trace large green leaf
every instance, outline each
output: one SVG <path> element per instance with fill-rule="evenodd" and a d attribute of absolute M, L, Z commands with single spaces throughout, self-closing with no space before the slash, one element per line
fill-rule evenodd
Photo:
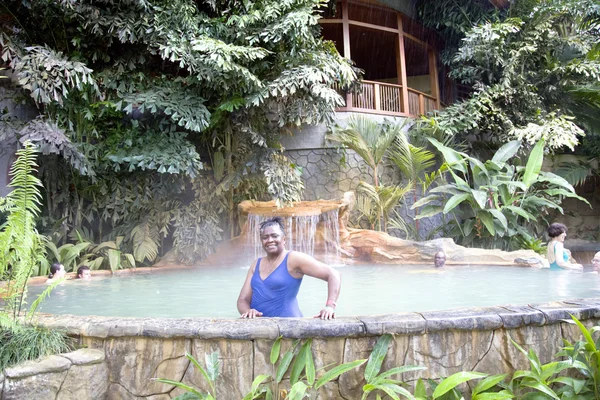
<path fill-rule="evenodd" d="M 524 199 L 522 203 L 522 207 L 531 207 L 538 208 L 538 211 L 542 207 L 547 207 L 559 210 L 563 215 L 563 209 L 557 204 L 547 199 L 536 196 L 529 196 Z"/>
<path fill-rule="evenodd" d="M 560 176 L 550 172 L 541 172 L 539 177 L 537 181 L 550 183 L 556 185 L 565 189 L 575 194 L 575 188 L 565 179 Z"/>
<path fill-rule="evenodd" d="M 504 209 L 508 210 L 513 213 L 521 216 L 527 220 L 534 220 L 537 218 L 536 217 L 520 207 L 516 206 L 506 206 L 502 207 L 503 211 Z"/>
<path fill-rule="evenodd" d="M 367 365 L 365 371 L 364 376 L 367 383 L 370 383 L 378 374 L 381 368 L 382 363 L 387 353 L 389 345 L 393 337 L 389 334 L 384 334 L 379 338 L 372 351 L 369 357 Z"/>
<path fill-rule="evenodd" d="M 433 201 L 438 201 L 440 200 L 440 196 L 436 195 L 429 195 L 420 199 L 411 206 L 411 210 L 416 208 L 421 207 Z"/>
<path fill-rule="evenodd" d="M 474 395 L 481 393 L 495 386 L 506 378 L 507 374 L 502 374 L 498 375 L 488 376 L 477 384 L 471 393 Z"/>
<path fill-rule="evenodd" d="M 477 213 L 477 216 L 482 222 L 488 231 L 492 236 L 495 236 L 496 232 L 494 226 L 492 215 L 487 211 L 486 210 L 482 210 Z"/>
<path fill-rule="evenodd" d="M 428 139 L 432 144 L 442 154 L 447 163 L 450 167 L 459 171 L 466 174 L 467 170 L 465 166 L 465 162 L 464 158 L 460 154 L 460 153 L 450 148 L 445 146 L 441 143 L 435 139 L 430 137 L 426 139 Z"/>
<path fill-rule="evenodd" d="M 522 385 L 528 387 L 535 389 L 543 393 L 548 396 L 557 400 L 560 400 L 560 398 L 551 388 L 544 384 L 540 382 L 531 382 L 527 381 L 529 382 L 523 382 Z"/>
<path fill-rule="evenodd" d="M 447 193 L 454 194 L 458 194 L 463 192 L 465 192 L 456 186 L 457 185 L 451 184 L 446 184 L 448 185 L 444 185 L 438 186 L 430 190 L 429 193 L 438 193 L 449 194 Z"/>
<path fill-rule="evenodd" d="M 285 353 L 284 354 L 277 369 L 276 376 L 276 381 L 278 384 L 282 380 L 285 373 L 288 369 L 291 362 L 293 358 L 294 353 L 292 352 L 292 348 Z"/>
<path fill-rule="evenodd" d="M 300 400 L 304 398 L 306 391 L 308 387 L 304 382 L 300 381 L 298 382 L 297 382 L 292 386 L 290 391 L 286 399 L 291 400 Z"/>
<path fill-rule="evenodd" d="M 311 344 L 312 340 L 308 339 L 301 347 L 299 352 L 294 363 L 293 362 L 292 369 L 290 375 L 290 384 L 293 385 L 297 382 L 299 378 L 301 373 L 304 369 L 306 365 L 307 357 L 307 353 L 311 353 Z"/>
<path fill-rule="evenodd" d="M 483 190 L 480 190 L 472 189 L 471 192 L 476 202 L 479 206 L 481 209 L 486 208 L 487 196 L 487 192 Z"/>
<path fill-rule="evenodd" d="M 115 271 L 119 268 L 120 264 L 121 252 L 117 250 L 113 249 L 108 249 L 108 253 L 109 265 L 111 269 L 111 271 Z"/>
<path fill-rule="evenodd" d="M 207 372 L 191 354 L 187 353 L 185 353 L 187 359 L 196 367 L 198 371 L 200 371 L 211 388 L 214 392 L 214 382 L 211 381 L 209 376 Z"/>
<path fill-rule="evenodd" d="M 497 221 L 499 221 L 504 229 L 507 230 L 508 228 L 508 222 L 506 218 L 503 213 L 499 210 L 495 209 L 488 209 L 487 211 L 491 213 Z"/>
<path fill-rule="evenodd" d="M 277 361 L 279 359 L 281 346 L 282 336 L 279 336 L 275 341 L 271 349 L 270 356 L 270 363 L 274 365 Z"/>
<path fill-rule="evenodd" d="M 416 220 L 433 216 L 440 213 L 444 210 L 442 206 L 434 205 L 426 205 L 426 206 L 420 209 L 419 214 L 414 219 Z"/>
<path fill-rule="evenodd" d="M 219 351 L 215 351 L 209 354 L 205 354 L 205 359 L 206 371 L 211 382 L 215 382 L 219 375 L 220 364 L 219 355 Z"/>
<path fill-rule="evenodd" d="M 541 170 L 542 165 L 543 161 L 543 157 L 545 141 L 541 139 L 534 147 L 531 152 L 528 159 L 522 181 L 528 189 L 535 181 L 536 181 Z"/>
<path fill-rule="evenodd" d="M 447 202 L 444 207 L 443 212 L 445 215 L 456 207 L 461 203 L 473 197 L 469 194 L 464 193 L 466 194 L 460 194 L 452 196 Z"/>
<path fill-rule="evenodd" d="M 521 142 L 516 140 L 504 144 L 501 148 L 497 150 L 493 157 L 491 161 L 498 165 L 501 168 L 503 168 L 505 163 L 510 159 L 515 156 L 521 146 Z"/>
<path fill-rule="evenodd" d="M 443 380 L 436 388 L 432 396 L 433 399 L 439 398 L 449 391 L 455 388 L 462 383 L 466 382 L 470 380 L 483 378 L 489 375 L 483 373 L 462 371 L 454 374 Z"/>
<path fill-rule="evenodd" d="M 335 367 L 328 371 L 319 378 L 314 386 L 316 390 L 330 381 L 335 379 L 342 374 L 359 366 L 365 363 L 368 359 L 362 359 L 351 362 L 342 364 Z"/>

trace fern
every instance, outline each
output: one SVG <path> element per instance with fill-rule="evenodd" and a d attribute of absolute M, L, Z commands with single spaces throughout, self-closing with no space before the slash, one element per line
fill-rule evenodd
<path fill-rule="evenodd" d="M 131 234 L 133 241 L 133 255 L 136 261 L 141 263 L 146 259 L 150 262 L 154 261 L 158 255 L 158 246 L 159 236 L 157 232 L 152 232 L 152 228 L 156 228 L 155 224 L 151 226 L 147 220 L 138 225 L 132 230 Z"/>
<path fill-rule="evenodd" d="M 45 255 L 45 248 L 35 226 L 35 220 L 40 211 L 39 207 L 41 198 L 40 190 L 41 182 L 35 175 L 36 169 L 36 150 L 30 142 L 26 141 L 23 148 L 17 151 L 17 158 L 10 170 L 11 180 L 9 187 L 13 189 L 7 196 L 3 204 L 3 211 L 7 212 L 7 220 L 0 233 L 0 277 L 7 280 L 6 293 L 6 311 L 12 312 L 15 319 L 25 302 L 28 279 L 39 264 L 40 259 Z"/>

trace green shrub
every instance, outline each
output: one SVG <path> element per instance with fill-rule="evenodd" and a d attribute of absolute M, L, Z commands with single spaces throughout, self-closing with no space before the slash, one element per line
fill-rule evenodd
<path fill-rule="evenodd" d="M 24 361 L 33 360 L 52 355 L 72 351 L 74 348 L 74 343 L 63 331 L 34 326 L 26 324 L 14 324 L 13 326 L 0 328 L 0 371 L 7 367 L 17 364 Z"/>

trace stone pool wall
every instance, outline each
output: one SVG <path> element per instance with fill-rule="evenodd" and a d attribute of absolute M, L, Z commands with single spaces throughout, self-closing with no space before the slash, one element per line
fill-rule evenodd
<path fill-rule="evenodd" d="M 217 383 L 217 397 L 223 399 L 241 399 L 250 389 L 253 378 L 262 373 L 270 374 L 269 354 L 274 340 L 281 335 L 285 338 L 281 352 L 295 339 L 314 338 L 312 348 L 318 376 L 324 373 L 321 367 L 331 368 L 337 364 L 367 358 L 378 338 L 385 333 L 395 334 L 384 362 L 384 369 L 409 364 L 427 366 L 428 370 L 403 375 L 405 380 L 411 381 L 419 377 L 441 378 L 465 370 L 499 373 L 528 368 L 528 360 L 510 343 L 510 337 L 524 347 L 535 349 L 542 362 L 549 362 L 559 349 L 563 338 L 578 340 L 581 336 L 576 326 L 566 322 L 572 313 L 589 326 L 600 323 L 600 299 L 587 299 L 528 306 L 510 306 L 345 318 L 329 321 L 309 319 L 266 319 L 246 320 L 84 317 L 42 315 L 37 323 L 45 326 L 65 328 L 70 334 L 79 336 L 82 345 L 105 352 L 108 371 L 108 399 L 169 399 L 181 393 L 177 388 L 151 380 L 158 377 L 182 381 L 207 390 L 207 386 L 199 372 L 192 367 L 185 354 L 190 353 L 203 363 L 204 354 L 219 350 L 221 363 L 221 376 Z M 362 392 L 364 365 L 322 388 L 320 399 L 360 399 Z"/>
<path fill-rule="evenodd" d="M 103 350 L 80 349 L 70 353 L 55 355 L 36 361 L 28 361 L 6 369 L 0 373 L 0 399 L 5 400 L 34 399 L 39 400 L 56 400 L 106 399 L 108 392 L 108 371 Z"/>

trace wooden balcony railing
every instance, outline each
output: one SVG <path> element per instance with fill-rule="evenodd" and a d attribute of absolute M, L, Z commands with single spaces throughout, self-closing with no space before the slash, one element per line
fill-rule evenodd
<path fill-rule="evenodd" d="M 408 110 L 403 110 L 402 93 L 402 86 L 400 85 L 369 81 L 361 81 L 358 89 L 350 93 L 344 93 L 340 91 L 340 95 L 345 96 L 346 102 L 344 107 L 338 109 L 338 111 L 351 111 L 377 114 L 402 116 L 411 115 L 422 115 L 437 109 L 435 97 L 407 87 L 408 97 Z"/>

